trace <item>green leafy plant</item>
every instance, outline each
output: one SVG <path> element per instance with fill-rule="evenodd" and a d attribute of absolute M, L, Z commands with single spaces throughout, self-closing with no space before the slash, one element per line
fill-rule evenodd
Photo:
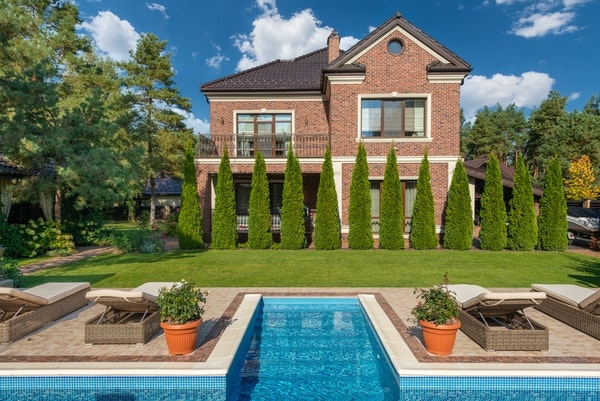
<path fill-rule="evenodd" d="M 204 313 L 204 305 L 207 301 L 208 291 L 203 291 L 197 287 L 193 281 L 182 280 L 181 282 L 175 283 L 169 288 L 165 287 L 160 289 L 156 302 L 161 308 L 161 321 L 170 324 L 183 324 L 200 319 Z"/>
<path fill-rule="evenodd" d="M 2 277 L 13 281 L 13 287 L 18 288 L 24 286 L 24 280 L 23 275 L 21 271 L 18 266 L 18 262 L 15 260 L 8 257 L 0 257 L 0 277 Z"/>
<path fill-rule="evenodd" d="M 414 292 L 420 294 L 416 297 L 421 300 L 411 311 L 412 315 L 417 319 L 426 321 L 438 325 L 449 324 L 456 323 L 458 316 L 458 308 L 451 291 L 448 288 L 448 278 L 447 273 L 444 276 L 444 283 L 428 289 L 415 289 Z"/>

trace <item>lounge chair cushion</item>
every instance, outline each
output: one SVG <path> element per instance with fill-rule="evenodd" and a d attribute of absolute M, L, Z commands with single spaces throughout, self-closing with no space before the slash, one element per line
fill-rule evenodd
<path fill-rule="evenodd" d="M 86 282 L 78 282 L 70 283 L 66 282 L 64 283 L 47 283 L 23 290 L 12 288 L 0 287 L 0 303 L 4 305 L 10 302 L 17 303 L 21 302 L 33 306 L 42 306 L 54 303 L 64 298 L 87 288 L 91 285 Z"/>
<path fill-rule="evenodd" d="M 130 290 L 108 289 L 99 289 L 90 291 L 86 294 L 86 298 L 91 301 L 110 307 L 117 310 L 134 312 L 147 310 L 150 306 L 150 309 L 158 309 L 158 305 L 156 305 L 156 300 L 160 289 L 164 287 L 170 288 L 173 284 L 172 282 L 149 282 Z"/>
<path fill-rule="evenodd" d="M 478 305 L 483 305 L 491 307 L 501 304 L 504 301 L 514 301 L 523 300 L 525 304 L 530 302 L 534 304 L 541 301 L 546 298 L 546 293 L 518 292 L 493 292 L 485 288 L 476 285 L 460 284 L 458 285 L 452 285 L 448 286 L 459 307 L 466 310 L 474 307 Z"/>
<path fill-rule="evenodd" d="M 586 310 L 591 309 L 597 309 L 600 302 L 600 290 L 591 289 L 572 284 L 532 284 L 531 288 L 535 291 L 544 292 L 551 297 L 567 304 L 573 306 Z"/>

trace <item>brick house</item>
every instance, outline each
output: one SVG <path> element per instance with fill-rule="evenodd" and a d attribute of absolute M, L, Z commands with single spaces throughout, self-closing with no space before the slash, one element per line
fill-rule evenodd
<path fill-rule="evenodd" d="M 469 64 L 409 22 L 399 12 L 345 52 L 340 50 L 340 38 L 334 30 L 328 38 L 327 47 L 291 60 L 278 60 L 204 84 L 200 87 L 210 104 L 210 143 L 204 141 L 196 161 L 199 191 L 203 208 L 205 235 L 209 241 L 216 178 L 223 149 L 228 147 L 235 184 L 239 233 L 244 233 L 255 151 L 259 149 L 265 158 L 270 185 L 274 233 L 278 228 L 277 208 L 280 207 L 287 148 L 290 141 L 300 162 L 303 174 L 305 203 L 312 218 L 316 212 L 316 197 L 323 158 L 327 145 L 331 150 L 343 236 L 348 232 L 349 189 L 358 146 L 362 140 L 367 153 L 371 185 L 373 229 L 376 238 L 378 228 L 379 202 L 387 155 L 391 146 L 395 147 L 398 159 L 398 174 L 402 181 L 407 233 L 409 230 L 418 172 L 424 152 L 428 151 L 435 204 L 436 226 L 441 231 L 443 209 L 454 166 L 459 158 L 460 106 L 460 85 L 472 69 Z"/>

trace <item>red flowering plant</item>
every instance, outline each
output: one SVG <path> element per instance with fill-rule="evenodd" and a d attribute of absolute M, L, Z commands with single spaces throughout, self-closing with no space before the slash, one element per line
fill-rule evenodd
<path fill-rule="evenodd" d="M 413 293 L 418 294 L 417 298 L 421 300 L 418 303 L 411 311 L 412 315 L 418 320 L 426 321 L 437 325 L 450 324 L 458 322 L 458 307 L 451 292 L 448 288 L 448 281 L 447 272 L 444 275 L 444 283 L 440 284 L 428 289 L 415 289 Z"/>

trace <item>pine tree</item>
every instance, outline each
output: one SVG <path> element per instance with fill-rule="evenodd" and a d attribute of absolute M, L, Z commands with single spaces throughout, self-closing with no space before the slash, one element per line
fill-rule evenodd
<path fill-rule="evenodd" d="M 265 161 L 261 152 L 257 151 L 255 158 L 255 164 L 252 176 L 249 204 L 248 231 L 248 245 L 250 249 L 271 249 L 273 242 L 271 227 L 271 218 L 269 188 Z"/>
<path fill-rule="evenodd" d="M 315 220 L 314 235 L 314 244 L 316 249 L 321 250 L 334 250 L 341 248 L 341 240 L 340 236 L 341 228 L 338 205 L 337 194 L 335 187 L 334 175 L 330 151 L 327 147 L 325 154 L 320 179 L 317 196 L 317 208 Z"/>
<path fill-rule="evenodd" d="M 411 226 L 410 239 L 411 246 L 416 249 L 435 249 L 438 244 L 435 225 L 435 213 L 428 158 L 427 152 L 425 152 L 423 159 L 421 163 L 417 182 L 416 195 Z"/>
<path fill-rule="evenodd" d="M 401 182 L 399 178 L 396 155 L 394 147 L 391 147 L 388 153 L 381 197 L 381 208 L 379 238 L 379 248 L 395 250 L 404 248 L 404 219 Z"/>
<path fill-rule="evenodd" d="M 471 248 L 473 237 L 473 219 L 470 193 L 467 175 L 463 163 L 459 160 L 454 170 L 449 192 L 445 214 L 445 231 L 443 239 L 443 243 L 445 248 L 457 250 L 467 250 Z"/>
<path fill-rule="evenodd" d="M 301 249 L 305 247 L 306 243 L 306 234 L 304 200 L 302 173 L 299 162 L 294 153 L 290 142 L 284 179 L 283 194 L 281 216 L 281 248 L 286 249 Z"/>
<path fill-rule="evenodd" d="M 184 179 L 182 189 L 181 202 L 181 206 L 178 223 L 178 241 L 180 249 L 201 249 L 205 247 L 202 235 L 202 217 L 198 194 L 197 180 L 194 162 L 194 155 L 191 146 L 188 146 L 185 153 L 184 170 Z"/>
<path fill-rule="evenodd" d="M 359 145 L 354 167 L 350 189 L 349 214 L 349 223 L 348 244 L 351 249 L 369 249 L 373 248 L 373 240 L 371 216 L 371 205 L 370 184 L 368 178 L 368 164 L 364 146 L 361 142 Z"/>
<path fill-rule="evenodd" d="M 507 245 L 509 249 L 520 251 L 530 251 L 534 249 L 538 241 L 537 225 L 532 185 L 531 178 L 522 157 L 517 157 L 514 179 L 514 185 L 512 193 L 512 197 L 509 203 L 507 238 Z"/>
<path fill-rule="evenodd" d="M 549 168 L 546 175 L 543 195 L 540 201 L 540 210 L 538 222 L 539 228 L 539 242 L 541 250 L 552 251 L 563 251 L 567 248 L 568 244 L 567 232 L 568 228 L 567 215 L 567 207 L 562 179 L 562 172 L 559 160 L 555 157 L 549 164 Z"/>
<path fill-rule="evenodd" d="M 212 227 L 212 249 L 218 249 L 222 250 L 229 249 L 235 249 L 238 241 L 236 206 L 233 178 L 228 152 L 226 147 L 224 147 L 223 154 L 221 161 L 217 178 L 215 204 Z"/>
<path fill-rule="evenodd" d="M 481 227 L 479 235 L 481 248 L 485 250 L 502 250 L 506 248 L 507 236 L 506 224 L 507 216 L 506 208 L 504 200 L 503 188 L 498 160 L 494 154 L 491 154 L 488 161 L 486 171 L 484 189 L 481 200 L 481 211 L 480 209 Z"/>

